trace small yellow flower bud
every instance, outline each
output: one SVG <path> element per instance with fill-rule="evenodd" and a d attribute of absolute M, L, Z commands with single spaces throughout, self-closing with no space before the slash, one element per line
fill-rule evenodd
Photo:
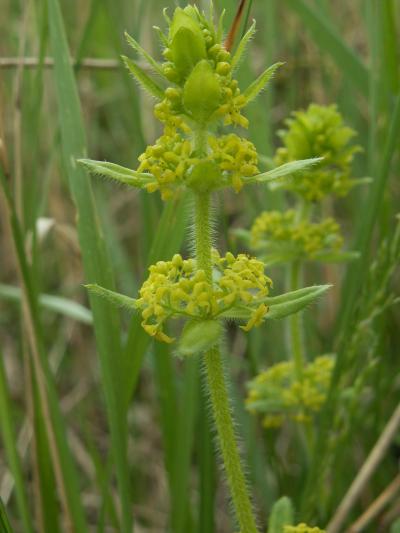
<path fill-rule="evenodd" d="M 217 62 L 216 70 L 217 74 L 221 75 L 222 76 L 226 76 L 231 71 L 231 67 L 229 63 L 227 62 L 219 62 L 218 64 Z"/>

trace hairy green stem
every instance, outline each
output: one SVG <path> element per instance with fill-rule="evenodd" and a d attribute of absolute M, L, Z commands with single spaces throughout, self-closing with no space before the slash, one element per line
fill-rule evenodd
<path fill-rule="evenodd" d="M 218 347 L 214 347 L 205 354 L 205 362 L 207 382 L 209 388 L 213 415 L 217 430 L 218 440 L 221 451 L 233 503 L 241 533 L 257 533 L 257 529 L 243 471 L 232 418 L 229 398 L 225 379 L 221 354 Z M 212 265 L 211 252 L 212 248 L 210 210 L 210 193 L 197 193 L 195 199 L 195 230 L 197 267 L 205 271 L 207 278 L 211 283 L 212 277 Z"/>
<path fill-rule="evenodd" d="M 213 414 L 218 434 L 218 440 L 221 451 L 229 487 L 237 519 L 240 529 L 240 533 L 257 533 L 257 529 L 243 471 L 232 419 L 230 404 L 227 391 L 222 360 L 219 348 L 215 346 L 205 354 L 205 362 L 207 378 L 210 394 Z"/>

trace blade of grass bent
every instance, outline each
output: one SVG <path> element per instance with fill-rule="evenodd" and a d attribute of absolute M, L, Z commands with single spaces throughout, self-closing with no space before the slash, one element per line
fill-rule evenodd
<path fill-rule="evenodd" d="M 78 213 L 78 231 L 86 280 L 113 289 L 113 277 L 97 215 L 89 179 L 84 169 L 77 165 L 76 160 L 85 156 L 85 137 L 78 95 L 72 69 L 69 60 L 69 51 L 61 12 L 58 0 L 48 0 L 50 32 L 50 40 L 54 58 L 54 74 L 60 119 L 63 157 L 67 171 L 71 191 Z M 119 322 L 117 312 L 106 303 L 95 297 L 91 297 L 95 332 L 100 361 L 101 373 L 111 434 L 112 453 L 115 465 L 122 511 L 122 531 L 132 533 L 132 523 L 129 472 L 126 444 L 127 438 L 126 411 L 123 407 L 119 393 L 122 377 L 118 363 L 120 356 Z"/>

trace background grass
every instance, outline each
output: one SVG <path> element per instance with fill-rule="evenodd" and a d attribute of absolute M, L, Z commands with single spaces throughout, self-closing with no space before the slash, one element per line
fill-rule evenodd
<path fill-rule="evenodd" d="M 31 0 L 27 2 L 3 0 L 0 24 L 0 116 L 2 196 L 0 200 L 0 325 L 1 331 L 0 406 L 1 423 L 0 494 L 14 531 L 132 531 L 161 532 L 229 532 L 233 530 L 207 417 L 208 406 L 196 360 L 178 361 L 168 347 L 151 344 L 136 319 L 117 313 L 95 298 L 89 304 L 82 283 L 95 281 L 134 296 L 149 263 L 189 249 L 183 243 L 190 230 L 190 205 L 163 204 L 157 195 L 147 195 L 89 179 L 73 160 L 86 155 L 134 167 L 139 154 L 160 132 L 152 114 L 152 102 L 138 90 L 118 60 L 121 53 L 132 55 L 122 37 L 125 29 L 157 56 L 159 49 L 153 25 L 163 26 L 162 7 L 176 5 L 166 0 Z M 349 125 L 356 129 L 363 152 L 357 157 L 353 175 L 373 177 L 372 185 L 354 190 L 348 198 L 332 206 L 341 223 L 349 246 L 362 252 L 362 259 L 348 267 L 313 268 L 306 272 L 307 284 L 333 282 L 335 286 L 329 297 L 305 314 L 311 356 L 337 350 L 338 362 L 329 399 L 316 427 L 318 439 L 310 464 L 298 449 L 291 428 L 279 433 L 267 432 L 242 408 L 246 381 L 261 369 L 286 357 L 282 323 L 269 324 L 245 337 L 236 327 L 228 330 L 229 365 L 243 446 L 262 524 L 266 522 L 273 501 L 284 493 L 293 499 L 299 518 L 323 525 L 330 519 L 398 402 L 400 382 L 398 373 L 399 311 L 392 301 L 400 283 L 394 267 L 399 258 L 394 235 L 395 217 L 400 205 L 399 169 L 400 5 L 396 0 L 317 1 L 305 0 L 253 0 L 250 17 L 257 19 L 258 31 L 239 73 L 243 87 L 267 64 L 285 60 L 272 86 L 249 109 L 250 137 L 264 157 L 271 157 L 277 144 L 276 132 L 290 112 L 313 101 L 324 104 L 336 102 Z M 227 194 L 219 197 L 220 248 L 240 249 L 229 228 L 247 227 L 262 208 L 282 208 L 286 200 L 279 194 L 251 188 L 239 195 Z M 398 449 L 394 443 L 348 519 L 353 521 L 393 479 L 397 469 Z M 236 0 L 215 0 L 216 9 L 227 8 L 227 28 L 236 11 Z M 113 59 L 112 68 L 85 68 L 85 58 Z M 7 58 L 36 57 L 36 67 L 8 66 Z M 339 391 L 345 386 L 353 395 L 343 412 Z M 278 293 L 284 282 L 281 269 L 271 271 Z M 383 515 L 365 531 L 389 528 Z M 72 70 L 67 57 L 75 57 L 78 63 Z M 46 57 L 54 58 L 54 67 L 46 66 Z"/>

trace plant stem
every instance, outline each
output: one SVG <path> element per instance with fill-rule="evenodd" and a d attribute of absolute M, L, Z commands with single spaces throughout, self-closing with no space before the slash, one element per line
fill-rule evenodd
<path fill-rule="evenodd" d="M 300 381 L 303 377 L 304 366 L 306 359 L 304 348 L 304 331 L 302 317 L 301 313 L 295 313 L 289 317 L 288 328 L 288 341 L 289 347 L 294 364 L 296 377 Z M 303 266 L 302 261 L 298 259 L 290 263 L 288 267 L 287 290 L 292 291 L 299 289 L 302 283 L 303 273 Z M 307 202 L 301 202 L 297 211 L 296 222 L 300 222 L 309 219 L 311 207 Z"/>
<path fill-rule="evenodd" d="M 304 349 L 303 330 L 302 317 L 300 313 L 296 313 L 289 317 L 289 337 L 290 349 L 294 364 L 297 379 L 301 380 L 303 376 L 304 364 L 305 360 Z M 302 266 L 299 260 L 289 264 L 288 275 L 288 290 L 290 291 L 297 290 L 300 286 L 302 274 Z"/>
<path fill-rule="evenodd" d="M 211 252 L 212 248 L 211 233 L 210 210 L 210 193 L 200 193 L 196 195 L 195 202 L 195 227 L 196 249 L 197 268 L 205 271 L 208 281 L 211 282 L 212 278 L 212 265 Z"/>
<path fill-rule="evenodd" d="M 230 403 L 224 373 L 222 360 L 219 348 L 215 346 L 205 354 L 205 361 L 207 381 L 210 393 L 213 416 L 216 425 L 219 444 L 221 450 L 229 487 L 241 533 L 257 533 L 257 529 L 242 467 L 231 414 Z M 207 278 L 211 283 L 212 277 L 210 203 L 210 193 L 197 193 L 195 199 L 195 227 L 197 267 L 205 271 Z"/>
<path fill-rule="evenodd" d="M 212 409 L 218 435 L 218 439 L 221 450 L 228 483 L 233 503 L 241 533 L 257 533 L 257 529 L 250 499 L 247 488 L 244 474 L 242 469 L 240 456 L 236 439 L 224 374 L 223 365 L 219 348 L 215 346 L 205 354 L 205 360 L 207 379 L 210 392 Z"/>

